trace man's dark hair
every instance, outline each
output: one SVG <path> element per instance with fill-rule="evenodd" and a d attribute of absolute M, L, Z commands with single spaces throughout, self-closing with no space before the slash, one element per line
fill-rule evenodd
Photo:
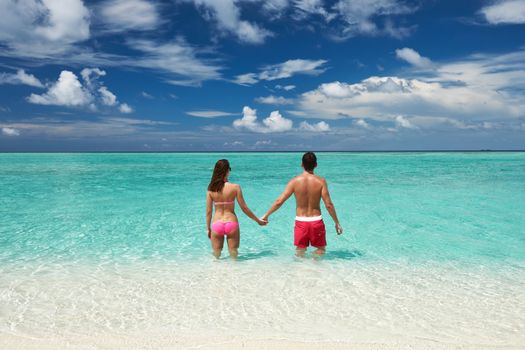
<path fill-rule="evenodd" d="M 303 166 L 306 171 L 312 171 L 317 165 L 317 160 L 315 154 L 312 152 L 307 152 L 303 155 L 302 160 L 302 162 Z"/>

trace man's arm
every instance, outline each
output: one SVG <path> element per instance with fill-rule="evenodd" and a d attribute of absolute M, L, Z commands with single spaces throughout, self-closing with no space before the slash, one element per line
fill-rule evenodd
<path fill-rule="evenodd" d="M 288 182 L 288 183 L 284 190 L 281 194 L 275 201 L 268 211 L 267 212 L 261 219 L 267 221 L 269 216 L 274 212 L 280 208 L 285 202 L 293 193 L 293 179 Z"/>
<path fill-rule="evenodd" d="M 333 220 L 336 226 L 336 231 L 338 235 L 342 234 L 343 230 L 339 222 L 336 212 L 335 207 L 332 201 L 328 190 L 328 186 L 326 180 L 323 179 L 323 183 L 321 195 L 326 208 Z"/>
<path fill-rule="evenodd" d="M 208 233 L 208 237 L 211 238 L 211 229 L 212 209 L 212 199 L 209 191 L 207 191 L 206 200 L 206 221 Z"/>

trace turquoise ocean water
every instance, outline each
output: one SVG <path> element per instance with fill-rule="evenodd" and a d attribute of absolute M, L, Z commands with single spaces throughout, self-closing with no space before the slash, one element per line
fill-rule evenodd
<path fill-rule="evenodd" d="M 230 181 L 241 185 L 248 205 L 258 215 L 262 215 L 283 189 L 288 179 L 300 172 L 300 153 L 237 153 L 87 154 L 0 154 L 0 331 L 43 337 L 91 332 L 133 331 L 137 329 L 166 329 L 183 334 L 199 331 L 209 323 L 220 333 L 226 330 L 216 325 L 225 320 L 238 322 L 236 331 L 247 335 L 272 336 L 353 341 L 429 339 L 442 342 L 517 345 L 524 341 L 525 267 L 525 153 L 318 153 L 318 175 L 325 176 L 345 233 L 338 237 L 326 210 L 328 253 L 322 261 L 294 259 L 293 234 L 294 202 L 292 197 L 270 220 L 269 226 L 260 227 L 237 210 L 241 227 L 240 261 L 212 260 L 205 225 L 205 191 L 216 159 L 229 158 L 232 169 Z M 221 300 L 218 312 L 209 313 L 215 299 Z M 187 315 L 183 322 L 179 315 L 183 310 Z"/>

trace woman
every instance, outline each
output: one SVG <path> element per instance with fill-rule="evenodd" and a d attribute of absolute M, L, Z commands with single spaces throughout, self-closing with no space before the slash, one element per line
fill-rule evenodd
<path fill-rule="evenodd" d="M 235 198 L 237 200 L 243 212 L 249 217 L 260 225 L 264 225 L 268 222 L 258 219 L 246 205 L 240 186 L 236 184 L 229 183 L 228 179 L 231 169 L 228 160 L 222 159 L 216 162 L 212 177 L 207 192 L 207 205 L 206 216 L 208 231 L 208 236 L 211 241 L 214 256 L 219 259 L 224 243 L 224 238 L 226 235 L 229 252 L 232 258 L 237 258 L 240 239 L 240 234 L 238 221 L 234 209 Z M 212 224 L 212 203 L 215 202 L 215 211 Z"/>

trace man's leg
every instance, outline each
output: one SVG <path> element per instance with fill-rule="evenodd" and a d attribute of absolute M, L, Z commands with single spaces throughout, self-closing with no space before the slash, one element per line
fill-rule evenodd
<path fill-rule="evenodd" d="M 314 257 L 319 257 L 325 254 L 325 250 L 327 242 L 326 241 L 326 231 L 324 223 L 321 219 L 311 224 L 310 238 L 313 246 L 317 249 L 313 252 Z"/>
<path fill-rule="evenodd" d="M 316 247 L 316 250 L 313 252 L 314 256 L 318 256 L 319 257 L 325 254 L 326 250 L 325 251 L 326 246 L 322 246 L 320 247 Z"/>
<path fill-rule="evenodd" d="M 296 247 L 296 256 L 299 257 L 303 258 L 305 256 L 306 250 L 308 248 Z"/>

